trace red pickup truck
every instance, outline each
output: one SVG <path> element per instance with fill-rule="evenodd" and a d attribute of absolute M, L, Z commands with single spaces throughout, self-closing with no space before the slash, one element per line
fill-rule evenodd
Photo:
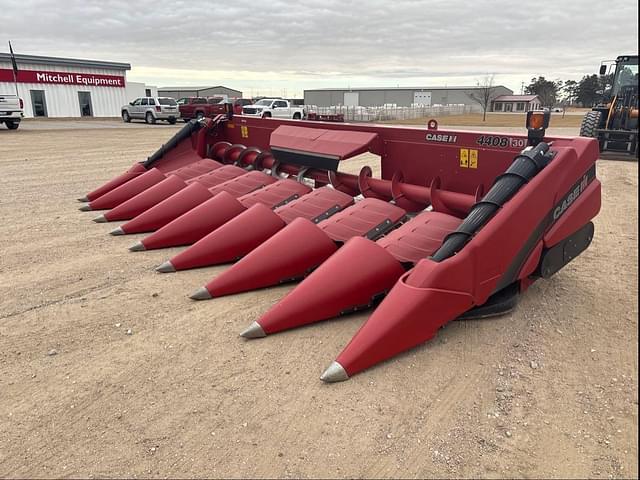
<path fill-rule="evenodd" d="M 199 119 L 205 117 L 212 117 L 218 114 L 226 112 L 226 104 L 232 102 L 234 113 L 241 114 L 244 105 L 253 103 L 248 99 L 230 99 L 220 96 L 212 97 L 188 97 L 182 98 L 177 101 L 182 119 L 186 122 L 194 118 Z"/>

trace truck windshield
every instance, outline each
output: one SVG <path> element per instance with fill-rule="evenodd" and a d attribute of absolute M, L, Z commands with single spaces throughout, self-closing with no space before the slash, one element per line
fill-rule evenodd
<path fill-rule="evenodd" d="M 267 99 L 263 99 L 256 102 L 256 105 L 266 106 L 270 106 L 272 104 L 273 100 Z"/>
<path fill-rule="evenodd" d="M 161 106 L 162 105 L 168 105 L 173 106 L 177 105 L 175 99 L 171 98 L 159 98 L 158 100 Z"/>

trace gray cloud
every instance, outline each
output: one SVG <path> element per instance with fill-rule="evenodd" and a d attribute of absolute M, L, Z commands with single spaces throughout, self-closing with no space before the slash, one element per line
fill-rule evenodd
<path fill-rule="evenodd" d="M 595 72 L 601 60 L 638 50 L 638 3 L 634 0 L 608 2 L 604 9 L 601 0 L 575 0 L 527 3 L 499 0 L 451 0 L 447 1 L 385 0 L 351 1 L 326 0 L 276 1 L 241 0 L 209 2 L 163 1 L 75 1 L 55 2 L 32 0 L 14 2 L 1 0 L 3 38 L 11 39 L 17 52 L 124 61 L 134 64 L 131 76 L 152 83 L 203 83 L 201 78 L 191 81 L 192 72 L 210 71 L 235 72 L 237 86 L 305 88 L 319 86 L 471 83 L 488 73 L 496 74 L 496 80 L 514 88 L 538 73 L 549 78 L 580 78 L 583 74 Z M 234 82 L 233 75 L 221 75 L 226 83 Z M 160 76 L 157 69 L 170 69 Z"/>

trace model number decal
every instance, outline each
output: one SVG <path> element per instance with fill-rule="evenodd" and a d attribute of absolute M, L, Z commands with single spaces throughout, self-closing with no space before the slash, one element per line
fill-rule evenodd
<path fill-rule="evenodd" d="M 523 138 L 503 137 L 499 136 L 485 135 L 481 135 L 477 138 L 476 142 L 478 145 L 490 147 L 508 148 L 508 147 L 519 148 L 521 149 L 527 146 L 527 140 Z"/>
<path fill-rule="evenodd" d="M 426 138 L 427 141 L 431 141 L 445 143 L 456 143 L 457 141 L 457 135 L 427 133 Z"/>

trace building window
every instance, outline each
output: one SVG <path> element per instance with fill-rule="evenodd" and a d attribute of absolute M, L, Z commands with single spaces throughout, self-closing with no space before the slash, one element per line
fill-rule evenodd
<path fill-rule="evenodd" d="M 82 117 L 92 117 L 93 115 L 92 105 L 91 98 L 91 93 L 89 92 L 79 91 L 78 94 L 80 113 Z"/>
<path fill-rule="evenodd" d="M 151 89 L 145 89 L 145 95 L 146 97 L 150 97 L 152 96 L 151 93 Z"/>
<path fill-rule="evenodd" d="M 33 115 L 35 117 L 48 117 L 46 99 L 44 90 L 30 90 L 30 94 L 31 98 Z"/>
<path fill-rule="evenodd" d="M 518 102 L 516 105 L 516 111 L 524 111 L 525 109 L 525 103 L 523 102 Z"/>
<path fill-rule="evenodd" d="M 500 102 L 495 102 L 494 107 L 494 111 L 496 111 L 501 112 L 503 109 L 503 104 Z"/>

